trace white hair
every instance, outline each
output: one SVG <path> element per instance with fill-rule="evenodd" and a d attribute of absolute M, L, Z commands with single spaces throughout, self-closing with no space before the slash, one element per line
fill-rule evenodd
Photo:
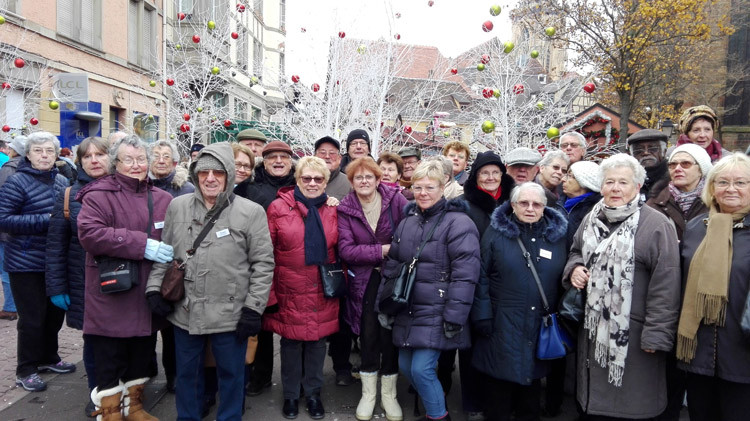
<path fill-rule="evenodd" d="M 542 159 L 537 165 L 540 167 L 549 165 L 556 160 L 562 160 L 568 165 L 570 164 L 570 160 L 568 156 L 564 152 L 560 150 L 556 150 L 554 151 L 550 151 L 546 153 Z"/>
<path fill-rule="evenodd" d="M 565 137 L 575 137 L 578 141 L 580 145 L 580 147 L 586 149 L 587 147 L 587 143 L 585 137 L 580 133 L 575 131 L 571 131 L 569 132 L 563 133 L 559 138 L 559 143 L 563 143 L 562 142 Z"/>
<path fill-rule="evenodd" d="M 109 149 L 110 159 L 110 173 L 113 174 L 116 172 L 116 164 L 118 161 L 118 157 L 119 149 L 123 146 L 131 146 L 137 149 L 143 149 L 146 154 L 148 168 L 150 168 L 151 160 L 148 144 L 136 135 L 127 135 L 119 140 Z"/>
<path fill-rule="evenodd" d="M 51 133 L 44 131 L 39 131 L 31 134 L 26 138 L 26 142 L 25 146 L 24 155 L 28 155 L 33 146 L 43 144 L 48 142 L 52 142 L 55 149 L 55 156 L 59 155 L 61 149 L 59 139 Z"/>
<path fill-rule="evenodd" d="M 172 162 L 176 163 L 180 163 L 180 154 L 177 147 L 175 143 L 163 139 L 155 142 L 150 145 L 149 153 L 153 153 L 153 150 L 158 147 L 167 147 L 171 149 Z"/>
<path fill-rule="evenodd" d="M 544 190 L 542 186 L 534 182 L 525 182 L 513 188 L 510 195 L 510 203 L 517 203 L 519 197 L 521 193 L 526 190 L 530 190 L 536 192 L 541 202 L 546 206 L 547 204 L 547 198 Z"/>
<path fill-rule="evenodd" d="M 633 173 L 633 179 L 634 183 L 643 186 L 646 176 L 645 170 L 635 158 L 630 155 L 623 153 L 618 153 L 603 160 L 600 165 L 600 170 L 601 182 L 603 183 L 607 172 L 615 168 L 622 167 L 630 168 Z"/>

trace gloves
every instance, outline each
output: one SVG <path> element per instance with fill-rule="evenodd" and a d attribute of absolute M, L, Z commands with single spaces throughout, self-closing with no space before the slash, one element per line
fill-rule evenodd
<path fill-rule="evenodd" d="M 236 337 L 238 342 L 245 342 L 251 336 L 257 335 L 261 329 L 261 315 L 257 312 L 246 307 L 243 307 L 241 315 L 236 328 Z"/>
<path fill-rule="evenodd" d="M 151 309 L 152 313 L 162 317 L 167 317 L 173 310 L 173 305 L 169 301 L 165 300 L 160 292 L 156 291 L 151 291 L 146 293 L 146 297 L 148 302 L 149 308 Z"/>
<path fill-rule="evenodd" d="M 268 306 L 266 307 L 263 314 L 271 314 L 276 313 L 279 311 L 279 307 L 278 303 L 270 306 Z"/>
<path fill-rule="evenodd" d="M 456 324 L 448 322 L 444 322 L 443 325 L 446 338 L 451 339 L 463 330 L 463 326 L 461 325 Z"/>
<path fill-rule="evenodd" d="M 172 246 L 162 242 L 152 239 L 147 239 L 146 248 L 144 254 L 144 258 L 155 262 L 162 263 L 167 263 L 173 260 L 173 250 Z"/>
<path fill-rule="evenodd" d="M 53 304 L 54 305 L 59 308 L 65 311 L 69 309 L 70 302 L 70 298 L 68 294 L 56 294 L 58 295 L 51 296 L 50 299 Z"/>
<path fill-rule="evenodd" d="M 474 330 L 481 336 L 486 337 L 490 337 L 492 333 L 493 328 L 491 319 L 484 319 L 478 321 L 474 323 Z"/>
<path fill-rule="evenodd" d="M 395 321 L 395 316 L 390 316 L 379 312 L 378 316 L 378 320 L 381 326 L 386 329 L 391 330 L 393 325 Z"/>

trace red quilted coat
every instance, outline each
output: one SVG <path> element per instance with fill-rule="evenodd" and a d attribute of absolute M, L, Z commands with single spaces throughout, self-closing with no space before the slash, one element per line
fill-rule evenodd
<path fill-rule="evenodd" d="M 268 305 L 278 304 L 279 312 L 263 315 L 263 328 L 274 332 L 285 338 L 304 341 L 315 341 L 338 331 L 339 300 L 324 298 L 318 265 L 306 265 L 304 254 L 304 218 L 307 214 L 307 208 L 293 198 L 294 187 L 286 187 L 279 190 L 277 199 L 273 201 L 267 210 L 268 223 L 274 250 L 275 265 L 273 281 Z M 324 205 L 319 210 L 326 238 L 329 262 L 334 262 L 338 236 L 336 207 Z"/>

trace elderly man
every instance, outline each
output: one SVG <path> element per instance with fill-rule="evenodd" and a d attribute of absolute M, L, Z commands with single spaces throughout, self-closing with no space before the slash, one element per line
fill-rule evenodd
<path fill-rule="evenodd" d="M 402 158 L 404 167 L 401 179 L 399 182 L 401 186 L 407 189 L 410 189 L 412 184 L 412 176 L 415 170 L 421 161 L 421 153 L 416 147 L 408 147 L 401 149 L 397 154 Z"/>
<path fill-rule="evenodd" d="M 257 160 L 263 160 L 259 159 L 262 155 L 262 151 L 268 140 L 264 133 L 258 130 L 254 129 L 246 129 L 239 132 L 237 136 L 237 142 L 248 147 L 252 150 L 252 151 Z"/>
<path fill-rule="evenodd" d="M 363 129 L 355 129 L 348 134 L 346 142 L 347 153 L 343 158 L 341 166 L 341 171 L 346 173 L 346 168 L 350 162 L 358 158 L 369 156 L 371 151 L 371 141 L 368 132 Z"/>
<path fill-rule="evenodd" d="M 452 161 L 452 167 L 453 177 L 458 184 L 458 185 L 463 186 L 469 175 L 466 169 L 471 154 L 468 146 L 466 143 L 459 141 L 452 141 L 443 146 L 442 155 L 446 157 Z"/>
<path fill-rule="evenodd" d="M 517 185 L 534 180 L 539 170 L 538 164 L 542 157 L 538 151 L 524 147 L 519 147 L 510 151 L 505 158 L 507 172 L 514 180 Z"/>
<path fill-rule="evenodd" d="M 152 158 L 149 177 L 153 180 L 155 186 L 168 192 L 174 197 L 194 192 L 195 188 L 193 184 L 188 180 L 189 175 L 187 170 L 177 165 L 180 161 L 179 151 L 174 143 L 165 140 L 161 140 L 152 144 L 150 153 Z"/>
<path fill-rule="evenodd" d="M 567 132 L 562 134 L 559 139 L 559 149 L 565 153 L 568 157 L 571 165 L 576 162 L 582 161 L 587 149 L 587 143 L 585 138 L 581 133 L 573 131 L 574 132 Z"/>
<path fill-rule="evenodd" d="M 340 152 L 340 144 L 336 139 L 326 136 L 315 141 L 314 149 L 314 155 L 324 160 L 331 175 L 325 190 L 327 195 L 334 197 L 340 201 L 351 191 L 352 187 L 346 176 L 340 170 L 340 166 L 342 158 Z"/>
<path fill-rule="evenodd" d="M 626 139 L 628 151 L 641 165 L 646 171 L 646 179 L 640 191 L 643 200 L 650 198 L 649 193 L 653 185 L 661 180 L 669 181 L 669 175 L 667 165 L 666 155 L 668 136 L 664 133 L 658 130 L 652 129 L 645 129 L 637 132 Z"/>
<path fill-rule="evenodd" d="M 191 146 L 190 151 L 190 157 L 191 161 L 195 160 L 199 153 L 205 146 L 205 145 L 198 143 L 196 143 Z"/>

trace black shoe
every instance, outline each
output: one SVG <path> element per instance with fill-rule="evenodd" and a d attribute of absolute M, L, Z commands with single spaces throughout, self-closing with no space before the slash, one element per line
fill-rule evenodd
<path fill-rule="evenodd" d="M 271 380 L 264 383 L 251 382 L 249 386 L 246 391 L 246 395 L 252 397 L 257 396 L 263 393 L 264 389 L 270 388 L 272 384 Z"/>
<path fill-rule="evenodd" d="M 167 377 L 166 385 L 166 389 L 168 393 L 170 393 L 174 394 L 175 392 L 175 382 L 174 377 Z"/>
<path fill-rule="evenodd" d="M 282 412 L 284 417 L 288 419 L 294 419 L 298 416 L 299 412 L 298 406 L 300 401 L 297 399 L 285 399 Z"/>
<path fill-rule="evenodd" d="M 93 414 L 96 410 L 95 404 L 89 398 L 89 400 L 85 407 L 85 412 L 86 416 L 90 418 L 94 418 Z"/>
<path fill-rule="evenodd" d="M 204 418 L 208 416 L 210 412 L 212 407 L 216 404 L 216 399 L 206 398 L 204 399 L 203 408 L 201 414 L 201 418 Z"/>
<path fill-rule="evenodd" d="M 336 374 L 336 385 L 341 386 L 348 386 L 354 383 L 356 381 L 355 380 L 351 373 L 347 370 L 348 371 L 342 371 Z"/>
<path fill-rule="evenodd" d="M 325 414 L 324 408 L 321 400 L 319 396 L 315 395 L 307 398 L 307 411 L 309 415 L 312 419 L 320 419 L 324 418 Z"/>
<path fill-rule="evenodd" d="M 561 412 L 561 408 L 560 406 L 557 406 L 553 407 L 546 407 L 542 410 L 541 415 L 543 417 L 550 418 L 557 417 Z"/>

